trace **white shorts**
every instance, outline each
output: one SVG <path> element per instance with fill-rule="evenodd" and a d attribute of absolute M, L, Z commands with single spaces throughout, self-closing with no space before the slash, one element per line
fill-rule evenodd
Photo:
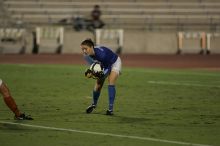
<path fill-rule="evenodd" d="M 119 76 L 121 72 L 121 67 L 122 65 L 120 57 L 118 57 L 116 61 L 112 66 L 112 71 L 116 72 Z"/>
<path fill-rule="evenodd" d="M 0 78 L 0 87 L 2 84 L 2 80 Z"/>

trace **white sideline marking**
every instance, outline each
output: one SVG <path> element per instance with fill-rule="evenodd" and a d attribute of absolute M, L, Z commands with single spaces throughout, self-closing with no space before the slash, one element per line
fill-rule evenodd
<path fill-rule="evenodd" d="M 206 87 L 213 87 L 220 88 L 220 86 L 216 85 L 207 85 L 199 84 L 191 83 L 187 83 L 173 82 L 159 81 L 148 81 L 148 83 L 153 84 L 157 84 L 172 85 L 178 85 L 182 86 L 180 85 L 187 86 L 191 86 Z"/>
<path fill-rule="evenodd" d="M 198 144 L 185 142 L 177 141 L 172 141 L 163 139 L 159 139 L 147 137 L 131 136 L 127 135 L 123 135 L 108 133 L 95 132 L 89 131 L 84 131 L 80 130 L 70 129 L 61 128 L 51 127 L 36 125 L 26 124 L 16 123 L 10 122 L 0 121 L 0 123 L 5 124 L 16 125 L 29 127 L 36 128 L 46 129 L 60 131 L 65 131 L 78 133 L 91 134 L 96 135 L 109 136 L 114 137 L 125 138 L 141 140 L 152 141 L 165 143 L 169 143 L 182 145 L 197 146 L 212 146 L 210 145 Z"/>

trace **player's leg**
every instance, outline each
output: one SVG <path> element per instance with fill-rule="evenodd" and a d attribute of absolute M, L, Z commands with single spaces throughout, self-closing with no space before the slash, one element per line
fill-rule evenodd
<path fill-rule="evenodd" d="M 21 113 L 20 112 L 14 100 L 11 95 L 9 90 L 5 83 L 1 82 L 3 83 L 0 85 L 0 92 L 2 95 L 5 103 L 11 110 L 15 115 L 16 117 L 20 116 Z"/>
<path fill-rule="evenodd" d="M 26 114 L 20 113 L 20 112 L 17 106 L 15 101 L 11 95 L 9 90 L 5 83 L 3 83 L 3 82 L 0 78 L 0 92 L 2 95 L 5 103 L 11 110 L 15 115 L 15 119 L 20 120 L 34 120 L 29 116 L 24 115 Z"/>
<path fill-rule="evenodd" d="M 102 88 L 104 83 L 105 79 L 98 79 L 96 82 L 93 92 L 93 104 L 96 105 L 97 105 L 98 101 L 101 91 Z"/>
<path fill-rule="evenodd" d="M 111 73 L 110 74 L 108 78 L 108 88 L 109 104 L 109 108 L 106 113 L 108 115 L 113 115 L 113 110 L 114 102 L 116 94 L 116 90 L 115 85 L 118 77 L 119 77 L 121 70 L 121 61 L 119 57 L 116 62 L 113 64 Z"/>
<path fill-rule="evenodd" d="M 115 100 L 116 91 L 115 87 L 116 81 L 118 77 L 119 76 L 117 72 L 113 71 L 111 71 L 111 72 L 108 79 L 109 84 L 108 87 L 109 104 L 109 105 L 108 109 L 106 113 L 108 115 L 112 115 L 113 113 L 114 100 Z"/>
<path fill-rule="evenodd" d="M 95 86 L 93 92 L 93 100 L 91 105 L 86 109 L 86 113 L 90 113 L 94 110 L 92 109 L 95 109 L 98 102 L 98 101 L 101 91 L 102 88 L 105 80 L 105 78 L 101 79 L 97 79 L 96 84 L 95 82 Z"/>

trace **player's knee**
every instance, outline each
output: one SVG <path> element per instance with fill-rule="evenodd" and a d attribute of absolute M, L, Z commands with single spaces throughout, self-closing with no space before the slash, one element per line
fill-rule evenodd
<path fill-rule="evenodd" d="M 110 85 L 114 85 L 115 84 L 118 77 L 118 73 L 117 73 L 114 71 L 112 71 L 108 79 L 108 81 Z"/>
<path fill-rule="evenodd" d="M 95 87 L 95 91 L 101 91 L 102 88 L 104 83 L 104 80 L 97 80 Z"/>
<path fill-rule="evenodd" d="M 108 83 L 109 81 L 109 85 L 115 85 L 116 81 L 116 79 L 110 79 L 109 77 Z"/>
<path fill-rule="evenodd" d="M 99 91 L 100 92 L 102 88 L 102 86 L 100 85 L 96 85 L 95 90 L 95 91 Z"/>

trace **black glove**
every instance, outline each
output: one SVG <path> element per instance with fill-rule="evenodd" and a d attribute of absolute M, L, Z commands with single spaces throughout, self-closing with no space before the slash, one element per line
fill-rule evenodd
<path fill-rule="evenodd" d="M 88 79 L 89 78 L 93 77 L 93 71 L 89 69 L 87 69 L 85 73 L 85 75 Z"/>
<path fill-rule="evenodd" d="M 104 77 L 104 72 L 103 71 L 99 72 L 93 73 L 93 79 L 95 76 L 96 79 L 100 79 Z"/>

